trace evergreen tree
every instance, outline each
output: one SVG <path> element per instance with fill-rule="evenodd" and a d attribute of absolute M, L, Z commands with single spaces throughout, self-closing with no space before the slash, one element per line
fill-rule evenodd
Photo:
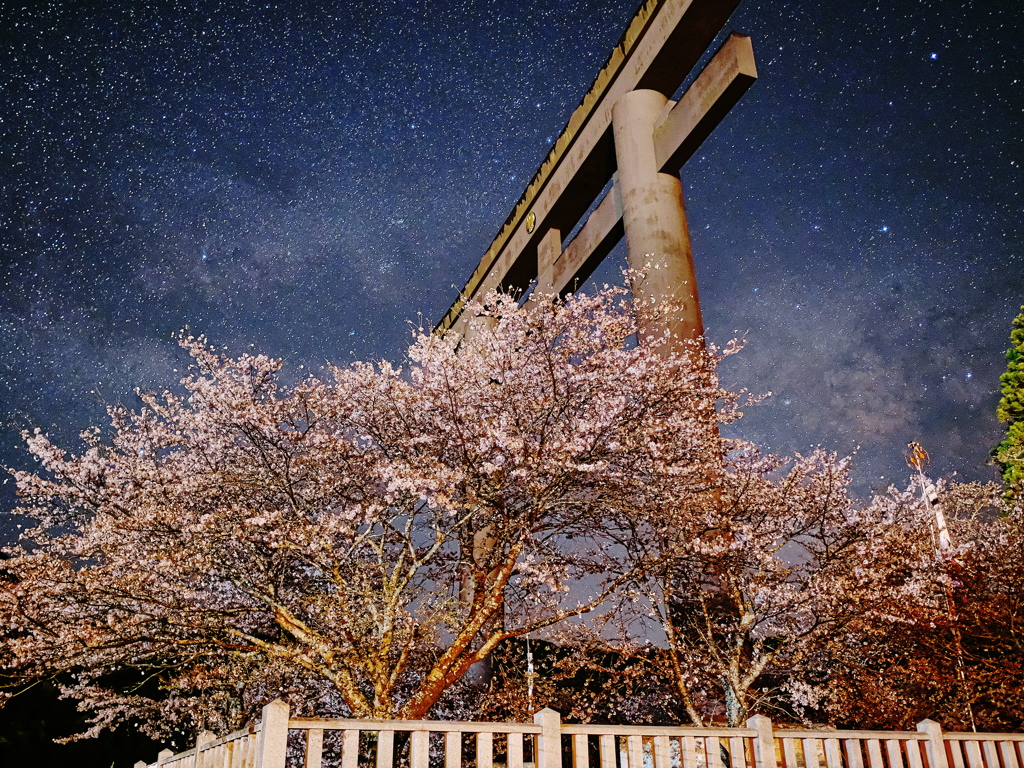
<path fill-rule="evenodd" d="M 1010 336 L 1011 346 L 1007 352 L 1007 370 L 1000 377 L 1001 398 L 997 410 L 997 419 L 1008 424 L 1006 438 L 994 448 L 992 453 L 1001 469 L 1006 498 L 1009 502 L 1018 494 L 1024 492 L 1024 305 L 1021 313 L 1014 319 Z"/>

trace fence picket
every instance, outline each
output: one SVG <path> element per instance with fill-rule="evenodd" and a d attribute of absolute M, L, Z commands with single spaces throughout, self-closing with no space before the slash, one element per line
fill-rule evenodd
<path fill-rule="evenodd" d="M 415 731 L 411 733 L 410 742 L 410 768 L 429 768 L 429 731 Z M 357 764 L 350 768 L 358 768 Z M 347 765 L 342 768 L 349 768 Z"/>
<path fill-rule="evenodd" d="M 588 739 L 587 735 L 583 734 L 575 734 L 572 739 L 573 768 L 589 768 Z M 669 765 L 664 768 L 671 768 Z"/>
<path fill-rule="evenodd" d="M 721 755 L 722 750 L 720 737 L 714 736 L 708 736 L 705 741 L 705 751 L 707 768 L 723 768 L 722 764 Z"/>
<path fill-rule="evenodd" d="M 341 768 L 358 768 L 359 748 L 359 736 L 360 732 L 357 730 L 350 729 L 343 731 L 342 742 Z"/>
<path fill-rule="evenodd" d="M 691 736 L 683 736 L 681 748 L 682 768 L 698 768 L 697 764 L 696 747 L 696 739 Z"/>
<path fill-rule="evenodd" d="M 643 743 L 642 736 L 636 735 L 629 735 L 627 738 L 628 762 L 628 768 L 644 768 L 643 753 Z M 696 768 L 695 763 L 691 767 Z M 689 765 L 683 768 L 691 768 Z"/>
<path fill-rule="evenodd" d="M 478 733 L 476 736 L 476 768 L 492 768 L 493 764 L 493 734 L 489 732 L 485 733 Z"/>
<path fill-rule="evenodd" d="M 799 768 L 799 766 L 796 749 L 796 739 L 789 737 L 779 737 L 782 743 L 782 747 L 781 751 L 784 768 Z"/>
<path fill-rule="evenodd" d="M 819 739 L 805 738 L 802 741 L 805 765 L 805 768 L 820 768 L 820 762 Z"/>
<path fill-rule="evenodd" d="M 863 764 L 861 739 L 843 739 L 843 745 L 846 756 L 848 768 L 864 768 Z"/>
<path fill-rule="evenodd" d="M 246 756 L 246 761 L 245 768 L 257 768 L 259 737 L 259 731 L 249 739 L 249 741 Z"/>
<path fill-rule="evenodd" d="M 461 761 L 462 735 L 461 731 L 446 731 L 445 736 L 445 768 L 461 768 Z M 510 738 L 509 751 L 510 755 L 509 762 L 509 768 L 521 768 L 522 758 L 522 746 L 521 739 L 518 745 L 518 755 L 519 765 L 515 764 L 512 760 L 512 752 L 513 746 Z"/>
<path fill-rule="evenodd" d="M 601 768 L 616 768 L 616 737 L 612 735 L 601 735 L 599 738 L 600 764 Z"/>
<path fill-rule="evenodd" d="M 731 768 L 746 768 L 745 744 L 743 738 L 737 737 L 733 737 L 729 739 L 730 743 L 729 751 L 730 755 Z"/>
<path fill-rule="evenodd" d="M 394 761 L 394 731 L 386 730 L 381 730 L 377 732 L 377 751 L 376 764 L 377 768 L 392 768 Z"/>
<path fill-rule="evenodd" d="M 985 768 L 981 753 L 979 742 L 972 740 L 965 743 L 965 750 L 968 764 L 968 768 Z"/>
<path fill-rule="evenodd" d="M 827 768 L 843 768 L 841 750 L 840 752 L 839 740 L 835 738 L 824 739 L 824 749 Z"/>
<path fill-rule="evenodd" d="M 909 741 L 905 743 L 906 756 L 909 768 L 924 768 L 920 750 L 921 748 L 921 742 Z"/>
<path fill-rule="evenodd" d="M 995 742 L 986 740 L 983 744 L 984 757 L 987 768 L 1000 768 L 999 758 Z"/>
<path fill-rule="evenodd" d="M 306 751 L 304 761 L 304 768 L 321 768 L 322 764 L 323 729 L 308 729 L 306 735 Z"/>
<path fill-rule="evenodd" d="M 1003 763 L 1003 768 L 1019 768 L 1014 743 L 1009 741 L 998 741 L 999 750 L 1001 754 Z"/>
<path fill-rule="evenodd" d="M 901 745 L 900 739 L 887 739 L 885 742 L 889 768 L 904 768 Z"/>
<path fill-rule="evenodd" d="M 868 739 L 867 741 L 869 768 L 885 768 L 881 750 L 881 744 L 879 739 Z"/>

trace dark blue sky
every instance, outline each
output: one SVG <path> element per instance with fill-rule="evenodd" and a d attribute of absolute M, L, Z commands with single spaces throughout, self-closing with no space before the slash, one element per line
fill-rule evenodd
<path fill-rule="evenodd" d="M 133 399 L 132 389 L 173 386 L 185 363 L 170 334 L 186 326 L 237 352 L 250 348 L 285 357 L 296 376 L 329 361 L 401 356 L 418 313 L 435 323 L 451 303 L 635 11 L 634 0 L 494 2 L 119 3 L 6 3 L 0 12 L 0 462 L 24 465 L 18 430 L 41 425 L 74 447 L 78 430 L 105 420 L 104 405 Z M 992 414 L 1011 321 L 1024 299 L 1020 136 L 1024 135 L 1024 14 L 1014 2 L 748 2 L 725 27 L 752 35 L 761 78 L 682 171 L 706 324 L 713 341 L 744 335 L 749 347 L 724 368 L 729 383 L 774 396 L 749 412 L 737 430 L 777 451 L 805 450 L 819 444 L 847 453 L 860 446 L 856 472 L 861 490 L 904 480 L 903 447 L 918 439 L 932 452 L 935 471 L 988 479 L 987 452 L 1001 431 Z M 596 276 L 618 281 L 619 253 Z M 2 487 L 4 509 L 13 504 L 9 483 Z"/>

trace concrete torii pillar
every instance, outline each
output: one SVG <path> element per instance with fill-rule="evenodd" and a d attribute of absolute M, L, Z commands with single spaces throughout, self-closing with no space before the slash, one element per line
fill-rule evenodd
<path fill-rule="evenodd" d="M 654 128 L 666 110 L 668 100 L 662 93 L 652 90 L 634 90 L 622 96 L 612 108 L 612 124 L 617 166 L 617 185 L 621 194 L 622 215 L 630 269 L 635 271 L 633 292 L 640 316 L 642 338 L 670 337 L 658 347 L 664 353 L 689 349 L 689 342 L 702 340 L 704 333 L 680 178 L 659 172 L 655 149 Z"/>

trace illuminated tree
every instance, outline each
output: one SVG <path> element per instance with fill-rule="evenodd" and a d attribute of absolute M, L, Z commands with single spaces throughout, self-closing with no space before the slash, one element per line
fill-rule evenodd
<path fill-rule="evenodd" d="M 1024 569 L 1020 560 L 1024 551 L 1024 509 L 1005 507 L 997 483 L 934 484 L 921 474 L 907 494 L 889 493 L 890 498 L 903 498 L 904 503 L 941 507 L 949 526 L 951 552 L 933 576 L 941 591 L 925 590 L 913 599 L 894 606 L 885 622 L 855 622 L 831 643 L 832 669 L 821 705 L 831 720 L 848 727 L 907 729 L 926 716 L 941 722 L 946 730 L 1018 731 L 1024 724 L 1021 714 L 1024 701 L 1024 637 L 1019 618 L 1024 608 Z"/>
<path fill-rule="evenodd" d="M 695 508 L 685 502 L 664 505 L 650 534 L 637 539 L 650 561 L 644 585 L 667 637 L 666 662 L 678 696 L 690 719 L 697 725 L 722 717 L 737 727 L 753 712 L 769 713 L 781 706 L 790 713 L 818 705 L 829 686 L 834 659 L 829 648 L 834 639 L 856 626 L 863 628 L 886 622 L 907 604 L 934 597 L 937 588 L 928 576 L 935 559 L 928 534 L 929 516 L 913 498 L 887 497 L 859 506 L 848 494 L 848 461 L 820 452 L 797 458 L 787 470 L 784 461 L 748 449 L 727 461 L 716 503 Z"/>
<path fill-rule="evenodd" d="M 43 471 L 16 475 L 24 513 L 39 521 L 4 563 L 8 578 L 0 586 L 0 621 L 9 631 L 0 660 L 17 682 L 73 674 L 64 692 L 95 713 L 95 731 L 134 716 L 149 722 L 150 731 L 238 728 L 272 697 L 287 697 L 298 712 L 341 711 L 364 717 L 422 717 L 502 640 L 558 625 L 608 603 L 645 563 L 627 557 L 638 508 L 652 508 L 648 489 L 668 487 L 689 509 L 712 497 L 722 445 L 708 438 L 707 414 L 733 419 L 735 398 L 718 388 L 714 353 L 665 359 L 631 341 L 637 328 L 633 312 L 618 290 L 525 308 L 494 294 L 472 309 L 483 321 L 456 353 L 455 342 L 420 332 L 413 341 L 407 369 L 358 363 L 284 390 L 277 382 L 281 362 L 256 355 L 230 359 L 197 339 L 183 339 L 199 370 L 183 382 L 184 394 L 143 395 L 143 410 L 112 409 L 110 435 L 88 430 L 85 451 L 70 457 L 38 431 L 26 438 Z"/>
<path fill-rule="evenodd" d="M 1024 487 L 1024 305 L 1021 312 L 1014 320 L 1010 336 L 1011 346 L 1006 353 L 1007 369 L 1000 377 L 1001 398 L 997 410 L 997 419 L 1007 424 L 1007 436 L 991 451 L 1001 469 L 1006 497 L 1011 501 Z"/>

